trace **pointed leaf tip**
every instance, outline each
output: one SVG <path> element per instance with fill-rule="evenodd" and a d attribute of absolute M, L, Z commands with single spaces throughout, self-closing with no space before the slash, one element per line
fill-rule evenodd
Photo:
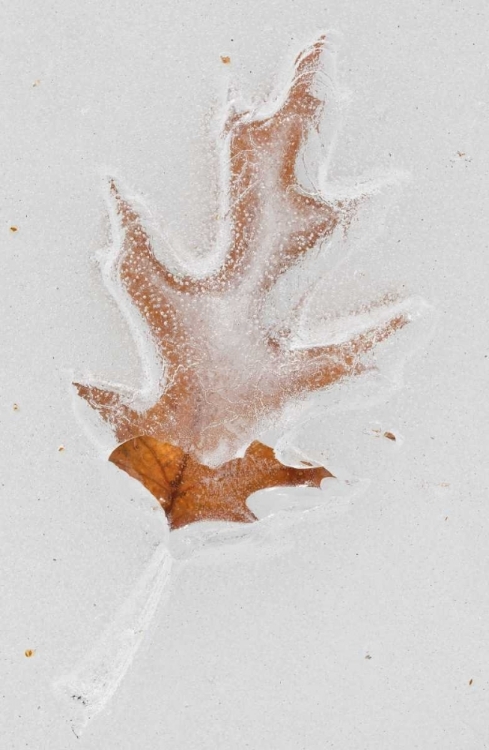
<path fill-rule="evenodd" d="M 108 179 L 109 189 L 112 194 L 118 199 L 120 199 L 121 198 L 119 190 L 113 177 L 109 177 Z"/>

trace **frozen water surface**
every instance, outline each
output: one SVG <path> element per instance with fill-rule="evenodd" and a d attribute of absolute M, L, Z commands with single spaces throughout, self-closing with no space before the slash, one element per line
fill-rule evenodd
<path fill-rule="evenodd" d="M 0 745 L 7 748 L 322 748 L 484 748 L 487 744 L 487 423 L 487 115 L 486 4 L 353 3 L 253 4 L 56 3 L 37 8 L 22 4 L 2 9 L 4 124 L 2 131 L 2 357 L 0 402 L 2 439 L 2 673 Z M 243 451 L 250 437 L 274 446 L 278 459 L 295 468 L 305 461 L 334 473 L 317 488 L 273 488 L 254 493 L 247 504 L 259 520 L 253 524 L 196 523 L 169 533 L 160 506 L 147 490 L 105 460 L 115 444 L 112 431 L 74 394 L 69 382 L 85 377 L 116 385 L 140 412 L 150 407 L 168 384 L 165 353 L 156 353 L 143 317 L 124 299 L 125 319 L 115 303 L 125 292 L 109 261 L 120 257 L 121 238 L 104 197 L 101 174 L 115 176 L 122 196 L 136 205 L 158 261 L 177 276 L 205 277 L 223 264 L 232 230 L 226 218 L 226 141 L 221 137 L 224 115 L 232 105 L 245 122 L 272 116 L 290 85 L 293 59 L 324 29 L 335 29 L 330 56 L 313 92 L 331 103 L 297 161 L 297 176 L 304 189 L 328 201 L 360 201 L 346 232 L 339 228 L 280 275 L 261 307 L 261 325 L 280 339 L 286 330 L 291 351 L 344 342 L 401 314 L 410 321 L 367 355 L 368 371 L 260 414 L 253 408 L 247 428 L 199 446 L 209 464 Z M 204 308 L 207 328 L 230 325 L 220 354 L 238 368 L 242 336 L 229 323 L 236 312 L 241 326 L 257 279 L 250 276 L 245 293 Z M 259 227 L 263 237 L 276 237 L 287 217 L 275 202 Z"/>

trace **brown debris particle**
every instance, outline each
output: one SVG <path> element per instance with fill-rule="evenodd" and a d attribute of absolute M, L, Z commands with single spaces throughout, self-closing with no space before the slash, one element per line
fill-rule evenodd
<path fill-rule="evenodd" d="M 12 233 L 16 233 L 18 231 L 18 227 L 12 225 L 11 227 L 10 225 L 10 232 Z"/>
<path fill-rule="evenodd" d="M 223 64 L 230 64 L 231 60 L 232 59 L 228 56 L 225 56 L 221 55 L 220 58 Z"/>
<path fill-rule="evenodd" d="M 35 650 L 31 649 L 26 649 L 25 652 L 24 651 L 26 657 L 29 658 L 35 655 Z"/>
<path fill-rule="evenodd" d="M 63 452 L 65 449 L 64 445 L 60 445 L 58 448 L 58 452 Z"/>
<path fill-rule="evenodd" d="M 41 82 L 40 79 L 36 79 L 32 85 L 34 87 L 35 87 L 39 86 Z"/>
<path fill-rule="evenodd" d="M 17 403 L 14 403 L 13 405 L 13 409 L 14 411 L 18 411 L 19 409 L 19 407 Z"/>
<path fill-rule="evenodd" d="M 469 685 L 470 687 L 473 683 L 473 681 L 472 677 L 469 681 Z"/>
<path fill-rule="evenodd" d="M 392 441 L 396 441 L 396 436 L 391 432 L 390 431 L 386 431 L 385 433 L 384 431 L 384 437 Z"/>

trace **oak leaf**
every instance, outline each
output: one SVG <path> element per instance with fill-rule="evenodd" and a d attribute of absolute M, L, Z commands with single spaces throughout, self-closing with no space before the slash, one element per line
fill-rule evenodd
<path fill-rule="evenodd" d="M 232 102 L 223 132 L 223 153 L 227 173 L 223 179 L 222 235 L 225 239 L 221 263 L 202 277 L 190 273 L 175 257 L 164 262 L 152 252 L 155 241 L 139 212 L 111 178 L 109 192 L 114 248 L 106 263 L 105 273 L 130 301 L 145 323 L 163 370 L 152 404 L 143 403 L 138 392 L 87 382 L 75 383 L 79 393 L 113 429 L 119 444 L 109 459 L 137 479 L 157 497 L 168 516 L 171 529 L 197 520 L 214 519 L 247 522 L 255 520 L 245 501 L 250 493 L 265 487 L 303 484 L 317 486 L 330 472 L 316 468 L 300 470 L 281 465 L 270 448 L 255 441 L 260 426 L 274 418 L 288 402 L 366 371 L 366 354 L 406 323 L 408 317 L 398 312 L 389 316 L 388 297 L 376 304 L 387 308 L 383 324 L 375 323 L 341 342 L 296 348 L 291 327 L 266 327 L 264 310 L 270 292 L 282 275 L 296 266 L 305 255 L 339 228 L 346 232 L 362 198 L 332 200 L 303 188 L 297 176 L 296 164 L 311 131 L 318 130 L 326 98 L 321 94 L 322 58 L 327 51 L 327 38 L 321 37 L 297 57 L 291 83 L 272 111 L 241 110 Z M 235 458 L 242 445 L 250 445 L 243 458 Z"/>

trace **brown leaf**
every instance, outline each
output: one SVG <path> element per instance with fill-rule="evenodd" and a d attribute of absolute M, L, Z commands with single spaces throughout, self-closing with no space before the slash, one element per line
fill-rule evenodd
<path fill-rule="evenodd" d="M 198 462 L 189 454 L 177 447 L 148 437 L 140 437 L 126 442 L 114 450 L 109 460 L 138 480 L 154 495 L 166 512 L 171 530 L 193 522 L 207 520 L 251 522 L 257 519 L 246 504 L 247 497 L 258 490 L 278 486 L 304 486 L 319 487 L 322 479 L 333 475 L 322 467 L 301 469 L 285 466 L 276 459 L 273 449 L 257 441 L 250 445 L 243 458 L 236 458 L 216 468 L 212 468 Z"/>
<path fill-rule="evenodd" d="M 316 190 L 309 192 L 298 181 L 296 166 L 311 133 L 317 130 L 328 99 L 322 92 L 326 76 L 322 65 L 328 42 L 323 35 L 298 56 L 286 94 L 262 114 L 254 109 L 238 112 L 230 107 L 223 135 L 223 235 L 226 239 L 222 263 L 204 276 L 194 277 L 183 268 L 177 273 L 153 252 L 151 235 L 140 213 L 111 179 L 108 186 L 116 245 L 111 268 L 114 277 L 145 323 L 156 352 L 165 364 L 160 396 L 140 410 L 138 394 L 81 382 L 75 384 L 79 393 L 113 429 L 119 445 L 109 459 L 139 481 L 157 498 L 167 513 L 171 528 L 206 519 L 248 522 L 256 519 L 245 503 L 251 493 L 270 486 L 318 485 L 323 477 L 332 476 L 323 468 L 296 469 L 282 465 L 269 447 L 254 441 L 259 423 L 273 419 L 289 401 L 360 375 L 373 366 L 366 358 L 372 350 L 410 322 L 407 316 L 394 309 L 363 329 L 340 343 L 294 349 L 294 326 L 285 320 L 278 333 L 268 329 L 265 315 L 269 293 L 281 276 L 340 227 L 346 232 L 363 198 L 328 200 Z M 379 302 L 362 306 L 361 314 L 394 302 L 387 295 Z M 214 469 L 201 462 L 208 456 L 217 456 L 223 463 Z M 242 444 L 250 444 L 244 458 L 233 458 Z M 221 55 L 222 62 L 228 64 L 231 58 Z"/>

